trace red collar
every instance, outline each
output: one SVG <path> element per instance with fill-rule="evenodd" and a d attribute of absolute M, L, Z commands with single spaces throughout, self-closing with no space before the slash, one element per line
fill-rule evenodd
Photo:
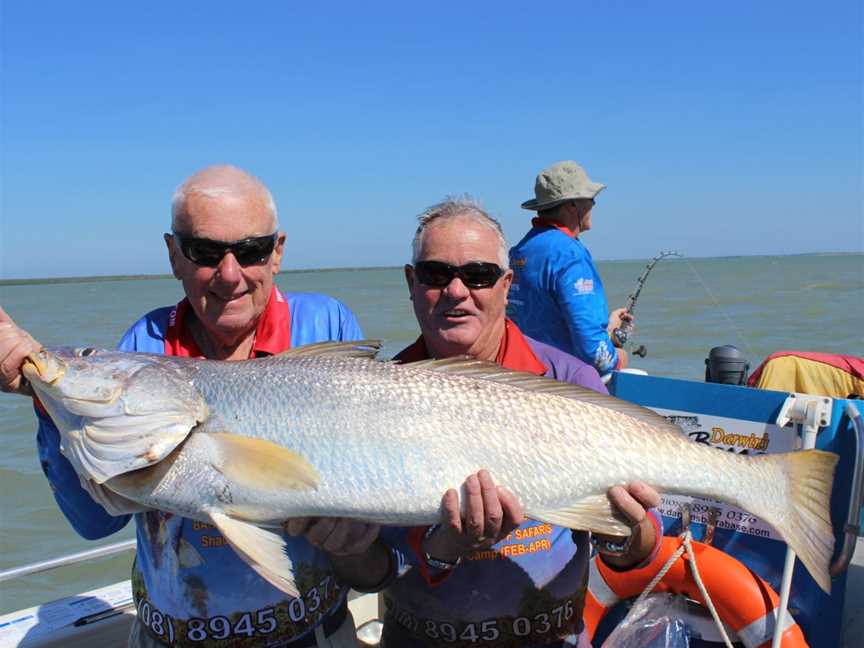
<path fill-rule="evenodd" d="M 249 358 L 280 353 L 290 348 L 291 335 L 290 320 L 290 310 L 284 297 L 273 285 L 268 303 L 257 324 L 255 340 Z M 184 298 L 169 315 L 168 325 L 165 336 L 165 354 L 170 356 L 191 357 L 204 357 L 186 324 L 186 318 L 191 307 L 188 298 Z"/>
<path fill-rule="evenodd" d="M 499 365 L 509 369 L 542 375 L 549 370 L 536 356 L 524 336 L 515 324 L 507 318 L 505 322 L 505 331 L 499 346 L 495 362 Z M 414 362 L 430 358 L 422 334 L 415 342 L 395 356 L 394 360 L 404 363 Z"/>
<path fill-rule="evenodd" d="M 533 227 L 549 227 L 557 229 L 572 238 L 578 238 L 578 234 L 573 230 L 556 221 L 547 218 L 539 217 L 534 217 L 531 222 Z"/>

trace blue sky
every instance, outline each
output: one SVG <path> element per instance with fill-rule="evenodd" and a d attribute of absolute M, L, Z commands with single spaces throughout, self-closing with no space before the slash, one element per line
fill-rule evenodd
<path fill-rule="evenodd" d="M 142 3 L 0 0 L 2 37 L 2 194 L 0 198 L 0 278 L 168 272 L 160 234 L 167 228 L 171 192 L 187 175 L 210 163 L 232 162 L 262 177 L 274 193 L 288 238 L 285 268 L 396 265 L 406 261 L 416 213 L 448 194 L 471 192 L 502 222 L 512 243 L 525 232 L 531 215 L 518 206 L 532 195 L 536 172 L 556 160 L 575 159 L 607 187 L 594 211 L 594 229 L 583 238 L 598 259 L 643 258 L 672 247 L 694 256 L 863 250 L 864 242 L 862 171 L 862 12 L 859 0 L 817 2 L 732 0 L 725 2 L 345 2 L 152 2 Z"/>

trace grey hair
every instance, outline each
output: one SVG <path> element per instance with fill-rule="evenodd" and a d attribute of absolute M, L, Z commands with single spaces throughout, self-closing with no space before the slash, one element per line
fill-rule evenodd
<path fill-rule="evenodd" d="M 498 241 L 498 265 L 505 270 L 509 268 L 507 243 L 500 223 L 489 215 L 471 195 L 465 194 L 461 196 L 448 196 L 442 201 L 427 208 L 417 217 L 419 224 L 412 242 L 412 264 L 416 264 L 421 253 L 424 234 L 430 225 L 436 222 L 444 222 L 458 219 L 477 224 L 487 228 L 495 234 Z"/>
<path fill-rule="evenodd" d="M 175 229 L 178 218 L 185 213 L 187 200 L 194 195 L 210 198 L 217 198 L 221 196 L 236 194 L 238 190 L 236 186 L 227 181 L 223 184 L 213 183 L 199 184 L 196 175 L 180 184 L 173 194 L 171 206 L 171 227 Z M 257 178 L 241 170 L 236 170 L 247 176 L 252 185 L 259 191 L 264 199 L 266 207 L 271 214 L 274 224 L 274 228 L 278 230 L 278 211 L 272 195 L 266 185 Z"/>

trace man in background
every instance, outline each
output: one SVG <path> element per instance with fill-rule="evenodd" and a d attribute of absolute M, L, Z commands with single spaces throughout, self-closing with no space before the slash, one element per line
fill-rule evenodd
<path fill-rule="evenodd" d="M 233 166 L 214 166 L 196 173 L 177 189 L 172 206 L 171 230 L 164 237 L 172 272 L 183 285 L 185 298 L 177 304 L 150 311 L 130 327 L 118 345 L 121 350 L 233 361 L 268 356 L 308 343 L 361 339 L 363 334 L 353 314 L 340 302 L 320 294 L 280 292 L 273 283 L 282 259 L 285 234 L 279 230 L 274 198 L 260 180 Z M 137 553 L 131 579 L 138 615 L 130 637 L 130 646 L 201 645 L 230 641 L 231 646 L 283 645 L 298 648 L 309 646 L 338 648 L 356 645 L 353 621 L 346 607 L 347 587 L 336 581 L 331 560 L 337 565 L 341 556 L 381 550 L 377 526 L 339 519 L 309 529 L 310 540 L 285 535 L 286 550 L 295 568 L 314 575 L 296 599 L 273 587 L 236 554 L 214 526 L 163 512 L 135 512 Z M 59 431 L 37 402 L 39 456 L 59 506 L 77 532 L 88 540 L 104 537 L 122 529 L 131 518 L 128 503 L 88 481 L 86 491 L 68 460 L 61 453 Z M 23 359 L 41 347 L 0 309 L 0 387 L 3 391 L 29 393 L 20 371 Z M 326 544 L 334 557 L 315 547 Z"/>
<path fill-rule="evenodd" d="M 508 314 L 526 334 L 571 354 L 594 366 L 601 375 L 627 366 L 627 353 L 617 343 L 611 332 L 626 322 L 633 322 L 633 316 L 620 307 L 610 314 L 601 279 L 589 251 L 578 237 L 592 228 L 592 212 L 596 197 L 605 185 L 591 181 L 584 169 L 573 161 L 563 161 L 544 169 L 536 178 L 535 198 L 522 203 L 522 208 L 539 212 L 532 222 L 532 229 L 510 251 L 510 261 L 514 274 L 510 294 Z"/>

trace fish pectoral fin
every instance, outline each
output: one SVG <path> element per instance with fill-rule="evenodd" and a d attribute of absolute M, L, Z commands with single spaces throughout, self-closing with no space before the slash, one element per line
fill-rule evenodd
<path fill-rule="evenodd" d="M 551 510 L 537 510 L 525 511 L 525 517 L 551 524 L 572 529 L 587 530 L 597 533 L 615 536 L 626 536 L 631 534 L 630 526 L 623 515 L 615 511 L 606 494 L 588 496 L 571 505 L 563 508 Z"/>
<path fill-rule="evenodd" d="M 82 487 L 91 497 L 92 499 L 103 507 L 107 513 L 113 516 L 118 516 L 143 512 L 151 510 L 150 508 L 126 497 L 118 493 L 111 489 L 109 484 L 98 484 L 88 479 L 79 476 L 79 480 Z"/>
<path fill-rule="evenodd" d="M 211 433 L 206 436 L 217 448 L 211 463 L 215 469 L 229 479 L 250 488 L 269 491 L 292 490 L 314 490 L 321 480 L 316 469 L 300 454 L 267 440 L 227 433 Z"/>
<path fill-rule="evenodd" d="M 260 576 L 278 589 L 293 597 L 299 596 L 294 577 L 293 565 L 286 551 L 286 543 L 281 531 L 262 528 L 249 523 L 232 518 L 222 513 L 213 511 L 210 515 L 211 520 L 239 556 Z"/>

